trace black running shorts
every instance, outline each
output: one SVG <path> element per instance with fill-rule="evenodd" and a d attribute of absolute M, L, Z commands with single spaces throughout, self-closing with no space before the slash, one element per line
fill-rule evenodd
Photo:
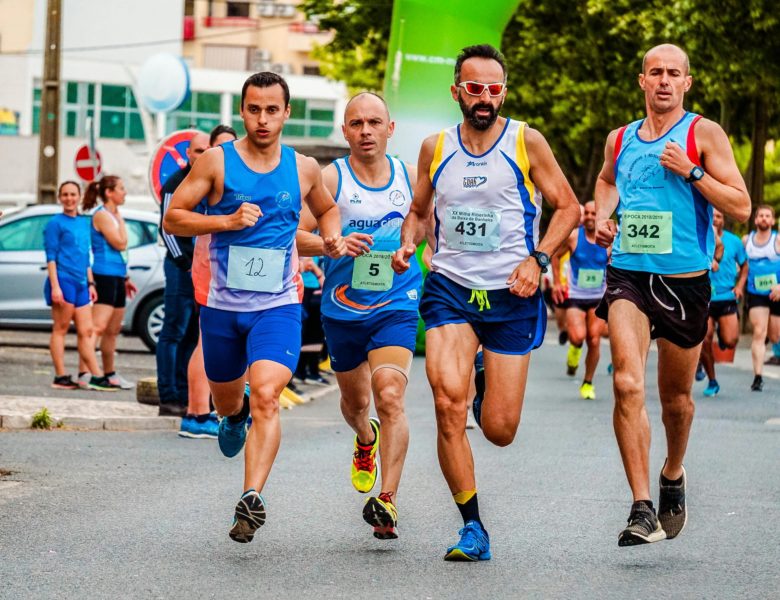
<path fill-rule="evenodd" d="M 676 278 L 646 272 L 623 270 L 608 265 L 607 272 L 607 288 L 604 296 L 596 311 L 596 315 L 606 320 L 611 303 L 620 300 L 628 300 L 649 318 L 651 339 L 663 338 L 683 348 L 691 348 L 702 342 L 707 331 L 708 309 L 711 292 L 711 286 L 708 273 L 688 278 Z"/>
<path fill-rule="evenodd" d="M 709 313 L 709 317 L 715 320 L 717 320 L 728 315 L 737 313 L 737 304 L 735 300 L 724 300 L 722 301 L 714 301 L 710 302 Z"/>
<path fill-rule="evenodd" d="M 763 295 L 747 293 L 746 300 L 746 304 L 749 310 L 755 307 L 768 307 L 770 310 L 770 315 L 776 316 L 780 315 L 780 301 L 774 301 L 770 300 L 769 295 Z"/>
<path fill-rule="evenodd" d="M 94 279 L 96 284 L 97 298 L 96 304 L 104 304 L 112 306 L 116 308 L 124 308 L 126 305 L 126 297 L 125 278 L 120 276 L 94 274 Z"/>

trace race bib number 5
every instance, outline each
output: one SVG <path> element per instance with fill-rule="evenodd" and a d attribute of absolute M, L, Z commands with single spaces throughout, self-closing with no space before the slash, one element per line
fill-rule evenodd
<path fill-rule="evenodd" d="M 464 207 L 448 207 L 446 211 L 445 224 L 446 242 L 448 247 L 457 250 L 462 250 L 482 252 L 488 252 L 497 251 L 500 246 L 500 212 L 488 209 Z"/>
<path fill-rule="evenodd" d="M 673 216 L 671 211 L 626 211 L 622 213 L 620 226 L 621 236 L 621 251 L 628 253 L 663 254 L 668 254 L 672 252 L 672 228 Z"/>
<path fill-rule="evenodd" d="M 384 251 L 371 251 L 354 259 L 351 288 L 373 291 L 384 291 L 388 290 L 392 287 L 394 272 L 391 265 L 392 253 Z"/>
<path fill-rule="evenodd" d="M 250 291 L 276 293 L 281 292 L 283 288 L 283 277 L 286 251 L 282 249 L 270 249 L 235 246 L 230 246 L 228 255 L 227 276 L 227 287 L 237 289 Z"/>

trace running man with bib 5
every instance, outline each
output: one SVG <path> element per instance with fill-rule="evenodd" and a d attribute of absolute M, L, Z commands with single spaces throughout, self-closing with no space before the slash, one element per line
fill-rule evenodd
<path fill-rule="evenodd" d="M 423 238 L 435 192 L 435 249 L 420 308 L 426 329 L 426 367 L 434 398 L 437 423 L 437 443 L 440 466 L 463 520 L 460 541 L 446 550 L 445 560 L 468 561 L 491 559 L 489 536 L 480 518 L 473 458 L 466 432 L 468 389 L 479 344 L 483 346 L 485 389 L 474 401 L 473 412 L 487 439 L 500 447 L 512 443 L 519 425 L 531 351 L 543 342 L 547 312 L 539 289 L 540 275 L 549 263 L 549 255 L 557 249 L 580 221 L 580 208 L 543 135 L 521 122 L 497 116 L 506 95 L 506 70 L 503 55 L 490 45 L 465 47 L 456 60 L 452 97 L 460 106 L 465 121 L 428 138 L 422 143 L 413 203 L 402 229 L 401 246 L 392 259 L 396 273 L 408 270 L 417 245 Z M 554 209 L 546 236 L 540 242 L 538 233 L 542 193 Z"/>
<path fill-rule="evenodd" d="M 306 201 L 324 237 L 324 253 L 338 258 L 347 251 L 340 233 L 339 211 L 323 183 L 317 162 L 280 143 L 281 130 L 290 113 L 289 89 L 284 78 L 266 71 L 251 75 L 244 84 L 241 97 L 241 114 L 247 134 L 234 142 L 227 142 L 204 153 L 175 192 L 162 223 L 168 233 L 182 236 L 210 234 L 210 283 L 206 306 L 202 306 L 200 319 L 205 368 L 216 411 L 224 417 L 219 424 L 218 443 L 224 456 L 237 456 L 246 442 L 244 492 L 236 507 L 230 538 L 238 542 L 249 542 L 266 518 L 266 506 L 261 494 L 278 451 L 281 434 L 278 399 L 299 359 L 301 319 L 295 240 L 302 200 Z M 208 197 L 208 214 L 200 214 L 195 209 L 204 197 Z M 245 391 L 245 372 L 249 368 L 248 395 Z M 251 412 L 252 424 L 247 435 L 247 422 Z"/>
<path fill-rule="evenodd" d="M 619 546 L 643 544 L 676 537 L 686 524 L 686 476 L 683 463 L 694 411 L 691 389 L 707 324 L 710 284 L 708 273 L 714 254 L 712 206 L 740 222 L 749 218 L 750 200 L 726 135 L 719 125 L 683 109 L 683 100 L 692 83 L 687 55 L 678 47 L 665 43 L 646 52 L 637 82 L 644 92 L 647 117 L 611 132 L 607 138 L 604 164 L 596 184 L 597 240 L 604 247 L 612 245 L 612 262 L 607 271 L 607 291 L 596 313 L 609 321 L 615 401 L 613 425 L 633 500 L 627 527 L 618 535 Z M 650 426 L 645 405 L 645 370 L 651 338 L 658 341 L 658 385 L 666 436 L 667 456 L 660 475 L 660 498 L 657 515 L 650 497 L 649 470 Z M 609 218 L 616 209 L 620 227 Z"/>
<path fill-rule="evenodd" d="M 336 374 L 341 393 L 341 409 L 346 421 L 355 432 L 351 479 L 356 491 L 367 494 L 374 487 L 377 474 L 377 458 L 381 457 L 381 489 L 379 495 L 368 498 L 363 508 L 363 517 L 379 539 L 393 539 L 398 536 L 396 498 L 409 440 L 408 424 L 404 410 L 404 397 L 415 346 L 421 273 L 416 261 L 404 274 L 395 274 L 391 266 L 392 253 L 399 248 L 401 225 L 412 203 L 411 181 L 416 181 L 416 169 L 386 154 L 387 144 L 395 128 L 384 100 L 373 93 L 361 93 L 352 98 L 345 109 L 343 132 L 350 147 L 350 155 L 339 159 L 324 169 L 322 178 L 338 204 L 348 256 L 340 259 L 326 259 L 322 304 L 323 323 L 332 367 Z M 322 241 L 318 237 L 300 232 L 297 243 L 302 254 L 322 253 Z M 379 420 L 368 417 L 372 391 Z M 303 216 L 300 227 L 309 231 L 315 224 Z M 304 235 L 315 240 L 313 244 L 302 241 Z"/>

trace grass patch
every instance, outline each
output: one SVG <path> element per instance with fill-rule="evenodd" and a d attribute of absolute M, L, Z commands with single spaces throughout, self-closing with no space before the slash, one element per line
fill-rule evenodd
<path fill-rule="evenodd" d="M 50 430 L 54 424 L 52 416 L 46 407 L 43 407 L 32 416 L 31 428 L 36 429 L 43 429 Z"/>

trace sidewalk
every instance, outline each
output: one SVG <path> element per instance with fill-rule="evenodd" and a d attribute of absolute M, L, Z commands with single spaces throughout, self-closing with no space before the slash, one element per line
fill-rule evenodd
<path fill-rule="evenodd" d="M 6 395 L 0 395 L 0 429 L 30 429 L 33 415 L 45 407 L 49 411 L 55 428 L 64 427 L 72 429 L 91 430 L 125 431 L 178 430 L 181 420 L 177 417 L 159 417 L 157 406 L 126 401 L 98 400 L 70 397 L 42 397 Z M 300 403 L 305 403 L 323 397 L 338 389 L 335 383 L 327 387 L 301 386 Z M 283 408 L 291 408 L 294 403 L 284 402 L 284 397 L 280 403 Z"/>

